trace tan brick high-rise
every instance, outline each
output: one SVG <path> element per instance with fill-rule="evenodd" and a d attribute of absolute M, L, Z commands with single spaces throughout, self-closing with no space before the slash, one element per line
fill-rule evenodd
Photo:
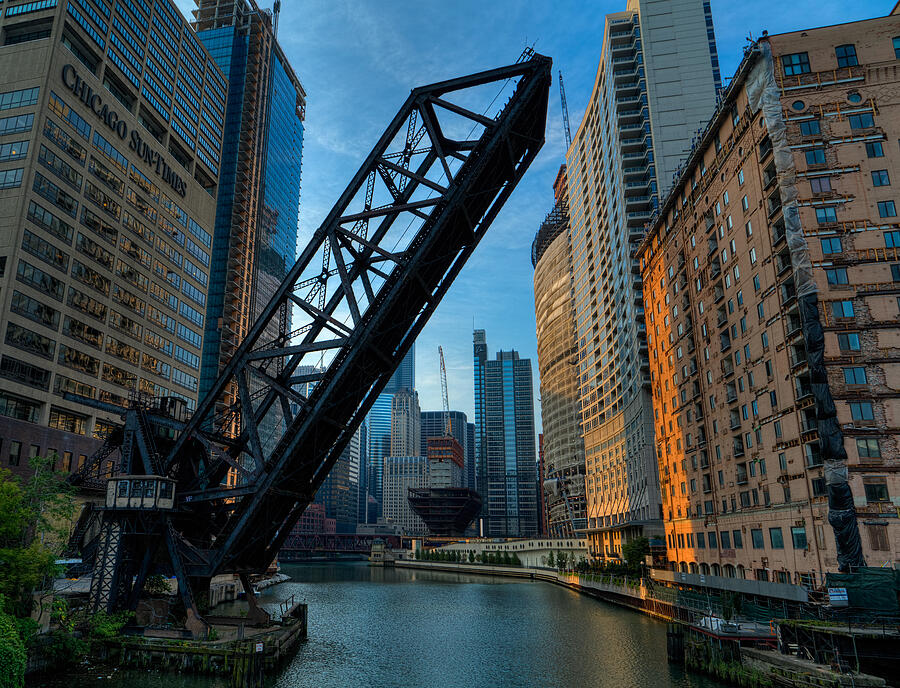
<path fill-rule="evenodd" d="M 900 15 L 762 38 L 746 55 L 716 113 L 685 165 L 640 251 L 653 393 L 653 404 L 668 556 L 675 570 L 784 583 L 819 583 L 824 572 L 837 570 L 835 535 L 828 521 L 828 502 L 820 438 L 832 399 L 837 419 L 832 436 L 843 443 L 864 555 L 868 566 L 894 565 L 900 551 L 900 480 L 896 474 L 900 459 L 900 225 L 897 218 L 900 126 Z M 798 292 L 806 283 L 817 291 L 818 323 L 824 331 L 824 359 L 815 340 L 816 327 L 801 320 Z M 814 372 L 827 371 L 828 385 L 813 386 Z M 790 232 L 794 201 L 799 232 Z"/>

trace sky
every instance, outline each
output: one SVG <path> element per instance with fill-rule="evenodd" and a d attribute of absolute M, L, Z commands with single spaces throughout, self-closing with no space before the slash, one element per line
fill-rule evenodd
<path fill-rule="evenodd" d="M 472 326 L 486 331 L 490 357 L 499 349 L 516 349 L 523 358 L 531 358 L 534 379 L 536 422 L 540 429 L 539 391 L 530 247 L 535 233 L 553 203 L 552 183 L 566 152 L 556 74 L 563 73 L 572 132 L 577 130 L 593 86 L 601 51 L 605 15 L 624 10 L 625 0 L 582 1 L 560 0 L 283 0 L 277 37 L 307 93 L 300 218 L 299 246 L 304 247 L 413 87 L 513 63 L 527 45 L 555 60 L 545 145 L 417 340 L 416 382 L 422 410 L 441 409 L 437 346 L 443 346 L 447 366 L 450 407 L 464 411 L 473 422 Z M 722 78 L 735 72 L 748 36 L 758 37 L 764 29 L 773 34 L 885 15 L 893 8 L 893 1 L 795 0 L 791 2 L 711 0 Z M 175 0 L 186 14 L 195 7 L 193 0 Z M 261 7 L 272 7 L 268 0 L 256 0 Z"/>

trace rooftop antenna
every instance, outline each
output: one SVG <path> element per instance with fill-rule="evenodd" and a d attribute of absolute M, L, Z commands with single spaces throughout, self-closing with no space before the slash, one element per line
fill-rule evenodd
<path fill-rule="evenodd" d="M 275 0 L 273 7 L 274 14 L 273 31 L 274 36 L 277 37 L 278 23 L 279 16 L 281 7 L 281 0 Z"/>
<path fill-rule="evenodd" d="M 571 136 L 567 103 L 564 86 L 562 71 L 560 69 L 559 74 L 559 84 L 565 137 L 567 151 L 571 144 Z"/>

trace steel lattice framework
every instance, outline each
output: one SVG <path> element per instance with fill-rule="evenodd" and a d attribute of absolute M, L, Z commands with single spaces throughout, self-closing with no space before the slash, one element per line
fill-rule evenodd
<path fill-rule="evenodd" d="M 106 592 L 94 605 L 115 609 L 136 597 L 124 580 L 142 582 L 150 562 L 146 543 L 128 546 L 129 534 L 144 537 L 155 533 L 178 575 L 186 605 L 197 610 L 187 589 L 220 572 L 254 572 L 266 569 L 388 380 L 543 144 L 552 60 L 530 52 L 514 65 L 414 89 L 305 249 L 212 388 L 187 423 L 165 422 L 180 429 L 171 445 L 156 451 L 148 425 L 162 417 L 143 411 L 128 411 L 122 450 L 122 472 L 167 476 L 176 480 L 177 504 L 155 527 L 143 517 L 106 510 L 102 532 L 115 534 L 114 543 L 101 544 L 96 571 L 116 579 L 97 582 Z M 293 330 L 271 341 L 265 334 L 286 306 L 294 311 Z M 497 104 L 497 90 L 506 101 Z"/>

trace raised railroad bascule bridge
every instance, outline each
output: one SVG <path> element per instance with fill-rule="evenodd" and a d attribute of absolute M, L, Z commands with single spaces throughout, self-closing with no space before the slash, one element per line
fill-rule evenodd
<path fill-rule="evenodd" d="M 338 200 L 212 387 L 189 418 L 179 418 L 175 399 L 132 399 L 127 409 L 78 398 L 122 416 L 125 426 L 70 480 L 106 489 L 103 504 L 84 511 L 70 546 L 94 565 L 89 604 L 95 612 L 137 608 L 146 577 L 157 572 L 176 576 L 188 628 L 202 638 L 208 627 L 199 610 L 213 575 L 237 572 L 248 591 L 247 575 L 265 571 L 400 362 L 544 143 L 552 60 L 527 50 L 516 64 L 414 89 Z M 289 329 L 284 313 L 294 313 Z"/>

